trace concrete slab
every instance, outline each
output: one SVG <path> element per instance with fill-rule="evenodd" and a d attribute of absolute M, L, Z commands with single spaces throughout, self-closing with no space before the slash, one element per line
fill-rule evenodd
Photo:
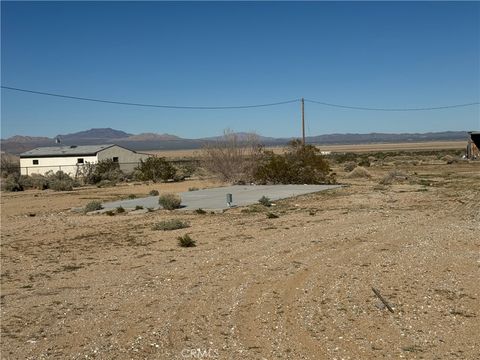
<path fill-rule="evenodd" d="M 305 194 L 328 190 L 342 187 L 338 185 L 237 185 L 224 187 L 207 189 L 180 193 L 182 200 L 182 208 L 179 210 L 194 210 L 199 208 L 211 210 L 222 210 L 228 208 L 226 201 L 226 195 L 230 193 L 233 197 L 233 205 L 240 206 L 244 206 L 256 203 L 263 195 L 269 198 L 273 201 Z M 120 206 L 126 209 L 133 209 L 137 206 L 141 206 L 145 209 L 149 208 L 156 209 L 160 208 L 158 201 L 158 196 L 150 196 L 150 197 L 122 200 L 102 204 L 104 207 L 103 211 L 114 209 Z"/>

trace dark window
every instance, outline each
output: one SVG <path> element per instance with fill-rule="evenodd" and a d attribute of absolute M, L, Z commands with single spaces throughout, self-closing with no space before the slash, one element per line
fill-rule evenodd
<path fill-rule="evenodd" d="M 84 159 L 82 158 L 78 158 L 77 161 L 77 163 L 82 164 L 84 163 Z"/>
<path fill-rule="evenodd" d="M 38 165 L 39 164 L 39 160 L 33 160 L 33 165 Z"/>
<path fill-rule="evenodd" d="M 119 158 L 117 157 L 113 157 L 113 162 L 118 163 L 119 162 Z"/>

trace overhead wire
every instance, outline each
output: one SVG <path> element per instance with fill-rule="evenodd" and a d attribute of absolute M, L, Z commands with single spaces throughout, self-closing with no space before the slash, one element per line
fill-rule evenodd
<path fill-rule="evenodd" d="M 121 105 L 145 107 L 163 108 L 172 109 L 211 110 L 238 109 L 265 107 L 281 105 L 300 101 L 299 99 L 295 99 L 277 102 L 260 104 L 228 106 L 191 106 L 169 105 L 150 104 L 129 102 L 125 102 L 92 98 L 73 96 L 53 93 L 30 90 L 4 86 L 0 87 L 4 89 L 41 95 L 63 98 L 86 101 Z"/>
<path fill-rule="evenodd" d="M 357 110 L 376 111 L 423 111 L 438 110 L 463 107 L 478 105 L 480 104 L 480 102 L 476 102 L 459 104 L 440 106 L 432 107 L 404 108 L 382 108 L 366 107 L 346 105 L 336 104 L 330 103 L 314 100 L 308 99 L 304 99 L 305 102 L 313 103 L 333 107 L 340 108 Z"/>
<path fill-rule="evenodd" d="M 74 96 L 26 89 L 6 86 L 1 85 L 1 89 L 47 96 L 63 98 L 77 100 L 120 105 L 157 108 L 196 110 L 216 110 L 239 109 L 243 109 L 265 107 L 275 106 L 298 102 L 302 99 L 294 99 L 276 102 L 268 103 L 244 105 L 224 106 L 193 106 L 173 105 L 153 104 L 117 101 L 85 97 Z M 395 112 L 418 111 L 423 111 L 440 110 L 464 107 L 479 105 L 480 102 L 476 102 L 448 105 L 429 107 L 403 108 L 382 108 L 357 106 L 338 104 L 304 98 L 304 101 L 315 104 L 332 107 L 346 109 L 370 111 L 386 111 Z"/>

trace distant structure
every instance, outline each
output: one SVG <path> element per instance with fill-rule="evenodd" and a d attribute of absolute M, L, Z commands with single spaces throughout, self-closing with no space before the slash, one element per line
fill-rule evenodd
<path fill-rule="evenodd" d="M 466 155 L 467 159 L 479 159 L 480 157 L 480 131 L 471 131 L 473 132 L 469 132 L 470 137 L 467 144 Z"/>
<path fill-rule="evenodd" d="M 72 176 L 77 176 L 82 167 L 87 163 L 97 163 L 102 160 L 110 159 L 114 162 L 118 163 L 121 171 L 128 172 L 132 172 L 142 159 L 145 159 L 152 155 L 136 152 L 114 144 L 104 144 L 102 145 L 70 146 L 40 147 L 20 154 L 20 160 L 21 174 L 26 175 L 39 174 L 43 175 L 50 171 L 56 172 L 61 171 Z"/>

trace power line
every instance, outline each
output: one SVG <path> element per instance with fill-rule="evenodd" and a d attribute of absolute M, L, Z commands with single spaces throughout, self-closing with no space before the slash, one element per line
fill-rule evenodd
<path fill-rule="evenodd" d="M 168 105 L 148 104 L 116 101 L 81 97 L 59 94 L 30 90 L 11 87 L 3 86 L 0 87 L 4 89 L 47 96 L 57 97 L 78 100 L 104 103 L 130 106 L 149 107 L 159 108 L 180 109 L 203 110 L 213 110 L 236 109 L 240 109 L 253 108 L 274 106 L 291 103 L 300 101 L 296 99 L 278 102 L 262 104 L 247 105 L 231 106 L 184 106 Z"/>
<path fill-rule="evenodd" d="M 318 101 L 309 99 L 305 99 L 305 102 L 308 102 L 322 105 L 327 106 L 339 108 L 359 110 L 374 111 L 397 111 L 395 112 L 403 111 L 421 111 L 438 110 L 454 108 L 465 107 L 472 106 L 480 104 L 480 102 L 467 103 L 442 106 L 432 107 L 408 108 L 376 108 L 355 106 L 335 104 Z"/>
<path fill-rule="evenodd" d="M 160 108 L 196 110 L 217 110 L 254 108 L 275 106 L 297 102 L 301 102 L 301 99 L 295 99 L 271 103 L 247 105 L 229 106 L 186 106 L 168 105 L 150 104 L 116 101 L 74 96 L 45 92 L 37 91 L 5 86 L 1 86 L 2 89 L 47 96 L 94 102 L 131 106 Z M 307 102 L 332 107 L 357 110 L 370 111 L 388 111 L 395 112 L 418 111 L 422 111 L 439 110 L 472 106 L 479 105 L 480 102 L 476 102 L 450 105 L 431 107 L 407 108 L 382 108 L 355 106 L 329 103 L 321 101 L 309 99 L 303 99 Z"/>

